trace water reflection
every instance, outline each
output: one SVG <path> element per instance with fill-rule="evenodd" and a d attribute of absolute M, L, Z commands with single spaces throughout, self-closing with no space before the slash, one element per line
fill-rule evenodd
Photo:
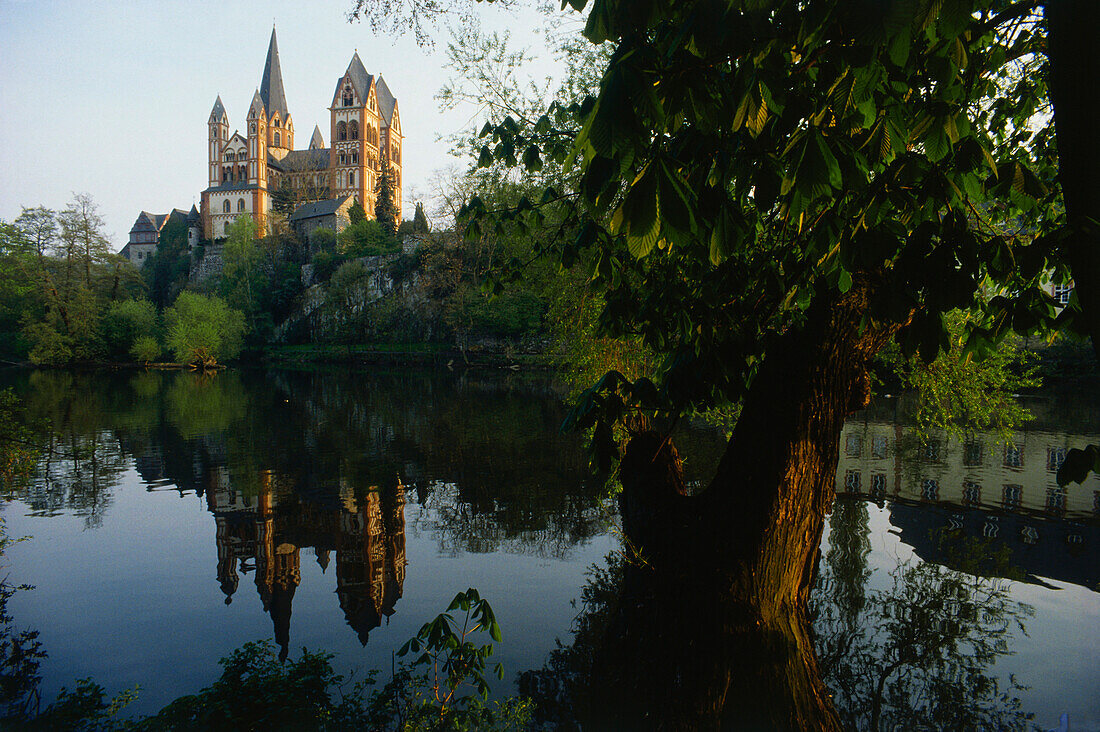
<path fill-rule="evenodd" d="M 311 500 L 269 471 L 261 471 L 259 494 L 248 497 L 231 488 L 225 471 L 212 472 L 206 492 L 207 504 L 216 521 L 217 579 L 228 606 L 239 586 L 240 574 L 254 573 L 255 584 L 265 612 L 271 616 L 281 659 L 287 658 L 293 597 L 301 579 L 301 550 L 310 548 L 323 572 L 328 570 L 333 552 L 335 556 L 336 593 L 346 621 L 364 646 L 371 631 L 393 613 L 396 602 L 401 596 L 407 562 L 405 552 L 404 487 L 399 482 L 385 489 L 375 487 L 357 496 L 351 491 L 339 496 L 339 501 Z"/>
<path fill-rule="evenodd" d="M 40 437 L 46 446 L 35 479 L 6 496 L 26 503 L 37 517 L 68 511 L 83 517 L 87 528 L 96 528 L 109 511 L 123 473 L 133 465 L 149 493 L 168 490 L 202 501 L 214 521 L 217 565 L 212 571 L 228 605 L 239 598 L 241 580 L 251 577 L 283 657 L 289 652 L 294 595 L 301 581 L 303 551 L 335 584 L 335 602 L 360 643 L 366 645 L 370 632 L 392 616 L 403 591 L 406 569 L 406 499 L 415 505 L 407 520 L 412 531 L 434 537 L 441 554 L 509 552 L 563 560 L 579 545 L 605 532 L 611 509 L 587 475 L 578 436 L 559 434 L 563 411 L 546 381 L 397 373 L 343 375 L 285 372 L 87 374 L 35 371 L 13 379 L 32 417 L 52 425 Z"/>
<path fill-rule="evenodd" d="M 830 519 L 829 545 L 811 602 L 819 665 L 846 728 L 853 729 L 1020 729 L 1033 717 L 1022 709 L 1019 695 L 1028 679 L 1001 678 L 992 668 L 999 657 L 1009 655 L 1016 639 L 1027 634 L 1027 620 L 1035 613 L 1031 605 L 1013 600 L 1006 581 L 978 575 L 976 567 L 994 565 L 1002 575 L 1014 574 L 1005 547 L 998 549 L 989 541 L 957 536 L 949 530 L 938 530 L 934 539 L 958 570 L 932 562 L 903 561 L 888 572 L 888 581 L 882 589 L 869 589 L 867 504 L 857 499 L 839 498 Z"/>
<path fill-rule="evenodd" d="M 1046 578 L 1100 590 L 1100 476 L 1090 475 L 1084 482 L 1058 487 L 1055 475 L 1069 449 L 1095 443 L 1100 437 L 1094 427 L 1100 423 L 1100 409 L 1092 399 L 1032 400 L 1028 405 L 1037 420 L 1006 438 L 992 433 L 975 433 L 962 440 L 946 438 L 919 440 L 905 422 L 906 404 L 890 399 L 848 421 L 843 430 L 835 490 L 839 496 L 862 496 L 879 503 L 890 500 L 890 520 L 904 542 L 924 560 L 984 576 L 1008 577 L 1005 566 L 1025 581 L 1041 583 Z M 1003 562 L 990 555 L 973 565 L 959 562 L 957 546 L 961 538 L 986 540 Z M 1066 404 L 1070 415 L 1060 410 Z"/>
<path fill-rule="evenodd" d="M 201 543 L 200 591 L 166 581 L 162 594 L 178 593 L 191 603 L 178 616 L 205 620 L 203 602 L 239 617 L 262 606 L 259 633 L 274 636 L 284 656 L 305 634 L 303 605 L 316 597 L 355 650 L 365 643 L 389 656 L 376 630 L 396 614 L 418 624 L 439 607 L 414 607 L 416 579 L 452 571 L 458 561 L 436 574 L 424 559 L 497 554 L 536 560 L 522 570 L 537 576 L 613 526 L 614 508 L 588 478 L 578 436 L 558 433 L 563 408 L 545 381 L 401 372 L 360 374 L 229 372 L 210 377 L 172 373 L 98 374 L 38 372 L 8 376 L 36 419 L 49 418 L 37 479 L 6 492 L 36 516 L 78 515 L 89 538 L 132 502 L 166 490 L 201 507 L 208 532 L 179 540 Z M 1100 544 L 1097 516 L 1100 479 L 1058 490 L 1052 476 L 1065 448 L 1100 442 L 1097 400 L 1076 398 L 1070 416 L 1036 405 L 1037 421 L 1002 446 L 992 435 L 921 443 L 910 436 L 904 402 L 885 401 L 848 423 L 842 436 L 835 502 L 821 559 L 813 608 L 815 662 L 845 724 L 854 729 L 1019 727 L 1027 722 L 1030 684 L 1057 704 L 1065 690 L 1050 672 L 1013 676 L 1004 664 L 1035 622 L 1016 582 L 1037 590 L 1069 583 L 1097 590 Z M 672 667 L 676 683 L 723 689 L 732 656 L 744 667 L 757 648 L 729 643 L 730 622 L 702 559 L 685 550 L 671 557 L 683 576 L 654 583 L 635 574 L 625 591 L 620 561 L 597 573 L 584 593 L 574 641 L 552 653 L 544 668 L 522 675 L 521 690 L 539 699 L 547 719 L 568 727 L 582 703 L 599 704 L 590 691 L 618 673 L 606 663 L 594 683 L 591 668 L 613 620 L 639 635 L 622 634 L 622 663 L 633 665 L 641 694 L 669 712 L 689 696 L 660 681 Z M 684 440 L 688 483 L 709 481 L 697 472 L 723 450 L 724 436 L 697 431 Z M 505 587 L 493 604 L 521 616 L 541 601 Z M 1039 609 L 1069 628 L 1080 622 L 1055 599 Z M 904 558 L 884 557 L 880 547 L 887 530 Z M 1058 637 L 1034 639 L 1053 658 L 1061 653 Z M 30 530 L 44 551 L 51 552 L 46 526 Z M 524 659 L 537 667 L 550 643 Z M 309 595 L 311 573 L 326 589 Z M 24 578 L 45 587 L 51 576 Z M 638 651 L 642 631 L 654 642 Z M 228 647 L 203 660 L 209 667 Z"/>

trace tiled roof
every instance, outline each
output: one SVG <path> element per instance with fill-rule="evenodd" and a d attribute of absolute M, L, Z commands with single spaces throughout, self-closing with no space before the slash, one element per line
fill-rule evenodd
<path fill-rule="evenodd" d="M 311 149 L 323 149 L 324 145 L 323 138 L 319 126 L 315 125 L 315 129 L 312 135 L 309 147 Z"/>
<path fill-rule="evenodd" d="M 219 94 L 212 109 L 211 118 L 217 120 L 227 115 Z"/>
<path fill-rule="evenodd" d="M 268 166 L 277 170 L 285 172 L 296 172 L 314 170 L 326 170 L 329 164 L 329 149 L 323 148 L 319 149 L 297 150 L 288 152 L 280 161 L 269 155 L 268 160 Z"/>
<path fill-rule="evenodd" d="M 372 76 L 367 72 L 356 51 L 348 67 L 346 73 L 350 78 L 352 85 L 356 92 L 361 102 L 365 103 L 369 92 L 372 80 Z M 334 98 L 338 100 L 340 96 L 342 76 L 337 85 Z"/>
<path fill-rule="evenodd" d="M 380 75 L 376 83 L 376 93 L 381 114 L 386 126 L 390 125 L 393 113 L 395 107 L 396 99 L 386 84 L 383 78 Z"/>
<path fill-rule="evenodd" d="M 351 196 L 344 196 L 304 205 L 296 209 L 289 218 L 289 221 L 294 221 L 321 216 L 331 215 L 335 213 L 347 203 L 351 201 Z"/>
<path fill-rule="evenodd" d="M 283 85 L 275 29 L 273 28 L 266 61 L 259 92 L 268 115 L 272 116 L 277 111 L 284 120 L 289 115 Z"/>

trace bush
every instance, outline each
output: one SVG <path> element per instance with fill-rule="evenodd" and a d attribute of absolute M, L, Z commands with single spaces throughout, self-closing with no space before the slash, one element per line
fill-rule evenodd
<path fill-rule="evenodd" d="M 109 354 L 118 357 L 132 352 L 132 348 L 140 338 L 153 336 L 156 326 L 156 311 L 153 303 L 146 300 L 126 300 L 111 303 L 106 310 L 102 322 L 102 332 L 105 345 Z"/>
<path fill-rule="evenodd" d="M 379 222 L 363 220 L 344 229 L 338 236 L 339 249 L 349 257 L 372 256 L 398 252 L 401 248 L 395 237 L 388 236 Z"/>
<path fill-rule="evenodd" d="M 140 362 L 148 363 L 157 359 L 161 352 L 161 347 L 155 338 L 151 336 L 142 336 L 135 340 L 130 350 L 130 354 L 133 359 Z"/>
<path fill-rule="evenodd" d="M 167 328 L 166 345 L 179 362 L 191 362 L 210 359 L 219 360 L 230 359 L 236 356 L 242 348 L 245 329 L 244 315 L 239 311 L 229 307 L 221 298 L 206 296 L 190 292 L 183 292 L 174 306 L 165 310 L 165 320 Z"/>

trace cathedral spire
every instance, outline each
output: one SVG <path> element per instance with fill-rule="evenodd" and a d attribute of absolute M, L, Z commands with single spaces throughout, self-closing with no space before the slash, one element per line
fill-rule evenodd
<path fill-rule="evenodd" d="M 288 116 L 288 112 L 281 73 L 275 28 L 273 28 L 266 61 L 259 92 L 268 114 L 272 115 L 277 111 L 284 120 Z"/>
<path fill-rule="evenodd" d="M 312 136 L 309 149 L 323 149 L 324 145 L 323 138 L 319 126 L 315 125 L 315 129 Z"/>

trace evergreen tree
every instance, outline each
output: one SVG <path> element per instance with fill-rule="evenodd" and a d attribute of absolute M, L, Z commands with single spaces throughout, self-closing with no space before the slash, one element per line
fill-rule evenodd
<path fill-rule="evenodd" d="M 348 212 L 350 222 L 353 226 L 358 224 L 366 219 L 366 211 L 357 198 L 349 209 Z"/>
<path fill-rule="evenodd" d="M 380 223 L 389 238 L 396 237 L 397 225 L 397 215 L 394 201 L 392 172 L 387 159 L 383 156 L 380 172 L 375 190 L 376 195 L 375 218 Z"/>
<path fill-rule="evenodd" d="M 413 234 L 419 236 L 426 236 L 429 232 L 429 226 L 423 206 L 422 202 L 416 202 L 415 211 L 413 221 Z"/>

